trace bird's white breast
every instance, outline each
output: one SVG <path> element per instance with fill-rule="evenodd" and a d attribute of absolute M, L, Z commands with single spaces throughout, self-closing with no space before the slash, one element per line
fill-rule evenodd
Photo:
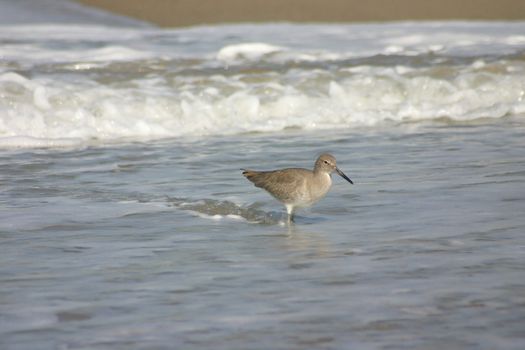
<path fill-rule="evenodd" d="M 314 181 L 315 185 L 310 187 L 308 190 L 308 197 L 304 206 L 308 206 L 313 204 L 322 198 L 326 195 L 330 188 L 332 183 L 331 176 L 327 173 L 322 173 L 320 174 L 316 174 Z"/>

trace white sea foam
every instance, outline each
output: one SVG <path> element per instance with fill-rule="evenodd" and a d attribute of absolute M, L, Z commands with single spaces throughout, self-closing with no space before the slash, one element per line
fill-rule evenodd
<path fill-rule="evenodd" d="M 219 50 L 217 55 L 217 59 L 228 62 L 234 61 L 240 59 L 258 60 L 265 55 L 285 50 L 284 48 L 264 43 L 244 43 L 241 44 L 226 46 Z"/>
<path fill-rule="evenodd" d="M 109 86 L 92 81 L 70 82 L 26 77 L 13 72 L 0 74 L 0 89 L 3 99 L 0 103 L 0 145 L 26 147 L 50 145 L 67 145 L 88 140 L 145 139 L 202 135 L 214 135 L 250 132 L 271 132 L 293 127 L 303 129 L 346 128 L 357 126 L 372 126 L 388 121 L 400 122 L 429 120 L 445 117 L 451 120 L 464 121 L 480 118 L 500 118 L 507 115 L 518 115 L 525 112 L 525 64 L 517 62 L 510 65 L 481 63 L 477 61 L 471 66 L 460 68 L 441 76 L 432 68 L 411 68 L 362 66 L 335 74 L 308 71 L 300 74 L 301 86 L 289 81 L 287 76 L 258 77 L 264 82 L 246 82 L 247 76 L 212 76 L 203 82 L 185 78 L 170 80 L 146 79 L 135 81 L 131 87 L 126 83 Z"/>
<path fill-rule="evenodd" d="M 6 42 L 0 49 L 0 147 L 23 147 L 68 146 L 96 141 L 137 140 L 204 135 L 221 135 L 252 132 L 274 132 L 289 128 L 307 129 L 346 128 L 380 125 L 386 122 L 414 122 L 445 118 L 460 122 L 480 118 L 495 118 L 525 114 L 525 62 L 518 56 L 525 48 L 522 32 L 524 24 L 467 24 L 454 22 L 444 23 L 369 25 L 251 25 L 204 27 L 176 30 L 113 28 L 99 26 L 27 25 L 2 27 L 0 38 Z"/>

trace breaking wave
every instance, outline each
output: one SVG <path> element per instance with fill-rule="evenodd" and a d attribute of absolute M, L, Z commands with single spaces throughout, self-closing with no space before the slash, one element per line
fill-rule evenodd
<path fill-rule="evenodd" d="M 287 46 L 285 41 L 272 44 L 257 41 L 224 45 L 237 27 L 214 28 L 224 36 L 220 48 L 213 43 L 213 28 L 190 29 L 174 32 L 146 29 L 108 29 L 96 27 L 88 33 L 79 29 L 64 33 L 53 27 L 48 30 L 49 37 L 30 37 L 29 28 L 8 27 L 13 42 L 0 48 L 4 61 L 0 63 L 0 147 L 65 147 L 95 142 L 111 142 L 212 135 L 226 135 L 257 132 L 276 132 L 290 128 L 307 130 L 382 126 L 386 123 L 413 123 L 443 120 L 466 122 L 481 118 L 499 118 L 525 115 L 525 60 L 521 51 L 525 44 L 525 36 L 504 35 L 504 27 L 493 27 L 494 39 L 481 35 L 482 25 L 465 26 L 466 34 L 452 47 L 447 46 L 448 32 L 432 42 L 433 25 L 421 25 L 420 34 L 408 35 L 408 31 L 417 30 L 409 26 L 392 25 L 402 34 L 381 40 L 385 27 L 305 26 L 320 39 L 330 37 L 323 49 L 308 48 L 298 25 L 292 34 L 304 47 Z M 350 33 L 354 36 L 346 50 L 335 50 L 331 47 L 342 42 Z M 276 28 L 271 26 L 252 26 L 257 35 Z M 194 48 L 198 36 L 203 37 L 203 47 Z M 116 39 L 103 39 L 113 30 L 118 35 Z M 464 55 L 465 48 L 478 51 L 472 56 Z M 494 55 L 491 51 L 503 48 L 504 55 Z M 455 49 L 461 56 L 450 55 Z"/>

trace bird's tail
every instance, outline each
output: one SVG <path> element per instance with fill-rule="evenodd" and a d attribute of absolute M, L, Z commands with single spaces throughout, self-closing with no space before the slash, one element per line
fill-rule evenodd
<path fill-rule="evenodd" d="M 239 169 L 243 171 L 242 174 L 244 176 L 249 180 L 258 174 L 256 173 L 258 172 L 250 170 L 246 169 Z"/>

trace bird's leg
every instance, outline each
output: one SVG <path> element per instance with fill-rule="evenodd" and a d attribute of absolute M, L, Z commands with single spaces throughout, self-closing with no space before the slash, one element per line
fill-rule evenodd
<path fill-rule="evenodd" d="M 293 223 L 294 221 L 294 209 L 293 205 L 286 204 L 286 208 L 288 216 L 288 224 Z"/>

